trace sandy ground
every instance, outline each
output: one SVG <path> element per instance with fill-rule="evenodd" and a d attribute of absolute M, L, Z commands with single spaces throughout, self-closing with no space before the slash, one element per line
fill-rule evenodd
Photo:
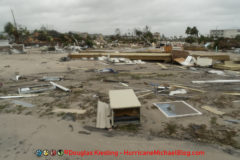
<path fill-rule="evenodd" d="M 24 55 L 1 55 L 0 62 L 0 81 L 3 85 L 0 89 L 0 95 L 16 94 L 19 87 L 41 84 L 47 84 L 48 82 L 37 81 L 44 76 L 64 76 L 64 81 L 56 82 L 73 90 L 70 94 L 59 90 L 55 90 L 46 92 L 36 97 L 17 99 L 36 105 L 32 108 L 26 108 L 13 105 L 12 100 L 0 100 L 0 124 L 1 128 L 0 135 L 0 159 L 31 159 L 35 158 L 34 151 L 38 149 L 70 149 L 78 151 L 83 149 L 94 150 L 98 149 L 123 151 L 124 149 L 135 150 L 149 150 L 153 149 L 172 150 L 178 149 L 183 150 L 201 150 L 207 152 L 203 157 L 174 157 L 174 159 L 236 159 L 240 155 L 238 147 L 240 141 L 239 132 L 240 128 L 238 124 L 226 122 L 227 119 L 239 119 L 240 113 L 239 106 L 233 106 L 231 101 L 240 100 L 240 96 L 223 95 L 222 92 L 240 92 L 239 84 L 210 85 L 206 84 L 200 85 L 192 84 L 191 81 L 196 80 L 225 79 L 239 79 L 239 73 L 226 72 L 226 76 L 205 73 L 210 69 L 206 68 L 199 68 L 195 71 L 190 69 L 182 69 L 177 65 L 165 64 L 169 69 L 163 70 L 155 63 L 149 63 L 142 65 L 105 65 L 97 61 L 72 60 L 67 62 L 60 62 L 59 59 L 68 54 L 44 54 L 30 52 Z M 149 83 L 166 85 L 177 84 L 207 91 L 207 93 L 201 93 L 189 90 L 187 94 L 183 95 L 178 95 L 171 97 L 166 93 L 156 95 L 152 94 L 139 99 L 142 105 L 141 112 L 141 126 L 136 130 L 132 128 L 125 130 L 117 128 L 112 131 L 104 131 L 94 129 L 96 122 L 96 115 L 97 99 L 109 103 L 108 96 L 108 91 L 114 89 L 133 88 L 136 92 L 146 89 L 154 89 Z M 190 117 L 168 119 L 152 104 L 156 102 L 176 101 L 177 100 L 184 100 L 204 114 L 203 115 Z M 54 108 L 65 108 L 84 109 L 88 111 L 83 115 L 61 114 L 51 113 Z M 223 116 L 219 116 L 202 109 L 201 105 L 209 105 L 227 113 Z M 112 68 L 120 72 L 117 74 L 103 74 L 94 72 L 93 69 Z M 117 83 L 102 82 L 107 79 L 109 80 L 128 81 L 128 88 Z M 118 159 L 110 156 L 102 157 L 85 157 L 85 159 Z M 17 74 L 23 75 L 27 79 L 22 79 L 18 81 L 11 80 Z M 176 124 L 173 134 L 169 134 L 169 124 Z M 153 159 L 153 157 L 130 157 L 123 157 L 129 159 Z M 200 128 L 205 125 L 202 130 L 195 130 L 190 127 Z M 74 159 L 65 155 L 63 159 Z M 162 159 L 158 157 L 154 157 L 156 159 Z M 138 97 L 143 94 L 137 94 Z M 90 134 L 82 134 L 86 132 Z"/>
<path fill-rule="evenodd" d="M 157 138 L 150 140 L 145 139 L 145 138 L 132 135 L 128 136 L 124 135 L 112 136 L 108 137 L 108 131 L 104 132 L 94 132 L 89 135 L 79 134 L 78 131 L 82 131 L 84 130 L 80 124 L 76 123 L 71 123 L 62 120 L 54 119 L 36 118 L 31 116 L 15 115 L 0 115 L 0 127 L 2 128 L 0 134 L 1 152 L 0 150 L 1 159 L 9 160 L 28 159 L 36 159 L 34 152 L 38 149 L 67 149 L 76 151 L 85 150 L 106 150 L 117 151 L 132 150 L 130 151 L 140 150 L 145 151 L 157 149 L 162 150 L 177 150 L 175 149 L 190 151 L 204 151 L 206 152 L 204 156 L 187 157 L 183 156 L 167 157 L 163 159 L 238 159 L 237 156 L 233 156 L 222 151 L 217 146 L 210 146 L 203 144 L 189 143 L 191 142 Z M 161 159 L 164 157 L 156 157 L 120 156 L 116 158 L 113 156 L 93 156 L 89 157 L 85 157 L 84 159 L 147 159 Z M 65 155 L 62 159 L 79 159 L 82 157 L 75 156 L 73 157 Z M 73 132 L 69 126 L 70 123 L 73 126 Z M 38 159 L 44 159 L 43 157 Z"/>

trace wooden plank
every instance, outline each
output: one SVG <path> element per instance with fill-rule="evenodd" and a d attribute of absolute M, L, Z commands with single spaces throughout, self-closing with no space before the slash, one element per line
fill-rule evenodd
<path fill-rule="evenodd" d="M 18 94 L 20 95 L 12 95 L 4 96 L 0 96 L 0 99 L 4 99 L 17 98 L 25 98 L 39 96 L 36 94 L 30 94 L 24 95 Z"/>
<path fill-rule="evenodd" d="M 206 91 L 192 88 L 179 85 L 171 85 L 174 87 L 181 88 L 185 89 L 199 92 L 203 93 L 207 92 Z"/>
<path fill-rule="evenodd" d="M 227 92 L 226 92 L 222 94 L 235 96 L 240 96 L 240 93 L 232 92 L 233 93 Z"/>
<path fill-rule="evenodd" d="M 160 63 L 157 63 L 157 65 L 158 65 L 163 69 L 165 70 L 168 69 L 166 66 Z"/>
<path fill-rule="evenodd" d="M 110 55 L 111 58 L 118 57 L 127 58 L 131 60 L 136 60 L 153 61 L 166 61 L 170 62 L 171 60 L 171 54 L 169 53 L 82 53 L 78 54 L 72 54 L 68 55 L 71 59 L 86 58 L 96 58 L 102 56 L 106 56 Z"/>
<path fill-rule="evenodd" d="M 60 85 L 56 83 L 52 82 L 50 82 L 52 85 L 64 91 L 68 92 L 72 91 L 71 90 Z"/>
<path fill-rule="evenodd" d="M 67 109 L 55 108 L 55 110 L 54 108 L 52 112 L 57 113 L 71 113 L 82 114 L 86 113 L 86 110 L 76 109 Z"/>
<path fill-rule="evenodd" d="M 199 84 L 212 83 L 240 83 L 240 80 L 207 80 L 205 81 L 192 81 L 192 83 Z"/>
<path fill-rule="evenodd" d="M 215 64 L 214 63 L 213 68 L 217 69 L 228 70 L 236 71 L 240 71 L 240 64 L 237 64 L 233 62 L 229 61 L 225 61 L 225 64 Z"/>
<path fill-rule="evenodd" d="M 204 107 L 200 107 L 208 111 L 218 115 L 222 115 L 226 113 L 220 111 L 215 108 L 213 108 L 209 106 L 202 106 Z"/>

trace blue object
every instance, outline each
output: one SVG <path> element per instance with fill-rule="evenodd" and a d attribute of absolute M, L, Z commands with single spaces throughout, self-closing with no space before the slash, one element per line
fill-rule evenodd
<path fill-rule="evenodd" d="M 41 157 L 42 153 L 42 150 L 38 149 L 36 152 L 36 156 L 39 157 Z"/>

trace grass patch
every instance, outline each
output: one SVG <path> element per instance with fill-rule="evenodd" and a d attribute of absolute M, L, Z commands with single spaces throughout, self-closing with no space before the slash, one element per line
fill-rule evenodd
<path fill-rule="evenodd" d="M 178 125 L 176 123 L 172 122 L 168 123 L 166 123 L 164 128 L 164 132 L 165 132 L 169 135 L 175 134 L 177 130 Z"/>
<path fill-rule="evenodd" d="M 216 126 L 217 124 L 217 118 L 215 117 L 211 117 L 210 123 L 212 126 Z"/>
<path fill-rule="evenodd" d="M 139 125 L 133 124 L 128 124 L 126 125 L 119 125 L 117 128 L 118 130 L 130 132 L 137 133 L 139 129 Z"/>
<path fill-rule="evenodd" d="M 4 110 L 7 106 L 7 104 L 4 104 L 0 105 L 0 111 Z"/>

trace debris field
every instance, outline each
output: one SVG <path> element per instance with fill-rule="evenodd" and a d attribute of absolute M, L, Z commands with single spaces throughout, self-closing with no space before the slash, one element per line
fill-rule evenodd
<path fill-rule="evenodd" d="M 122 134 L 135 133 L 136 136 L 143 136 L 149 139 L 156 137 L 161 137 L 200 142 L 225 146 L 229 146 L 240 149 L 239 123 L 240 111 L 240 72 L 229 70 L 218 70 L 204 63 L 202 67 L 191 65 L 191 57 L 189 56 L 182 61 L 178 57 L 177 61 L 165 63 L 162 61 L 129 61 L 122 58 L 115 60 L 103 55 L 102 58 L 71 58 L 66 61 L 61 61 L 62 57 L 67 57 L 68 55 L 64 53 L 57 54 L 37 53 L 31 53 L 30 48 L 27 54 L 1 55 L 0 64 L 0 114 L 17 114 L 33 116 L 45 119 L 58 119 L 73 122 L 83 126 L 88 126 L 102 128 L 108 127 L 108 132 L 112 132 L 112 134 Z M 123 127 L 121 124 L 110 126 L 109 121 L 113 117 L 110 117 L 106 125 L 98 121 L 98 117 L 104 116 L 111 101 L 109 94 L 110 90 L 132 90 L 134 95 L 140 101 L 139 124 L 128 124 Z M 196 61 L 202 65 L 201 61 L 208 63 L 212 63 L 212 61 L 196 58 Z M 117 95 L 114 96 L 116 102 L 116 96 L 123 100 L 125 95 Z M 98 106 L 103 106 L 104 108 L 98 110 Z"/>

